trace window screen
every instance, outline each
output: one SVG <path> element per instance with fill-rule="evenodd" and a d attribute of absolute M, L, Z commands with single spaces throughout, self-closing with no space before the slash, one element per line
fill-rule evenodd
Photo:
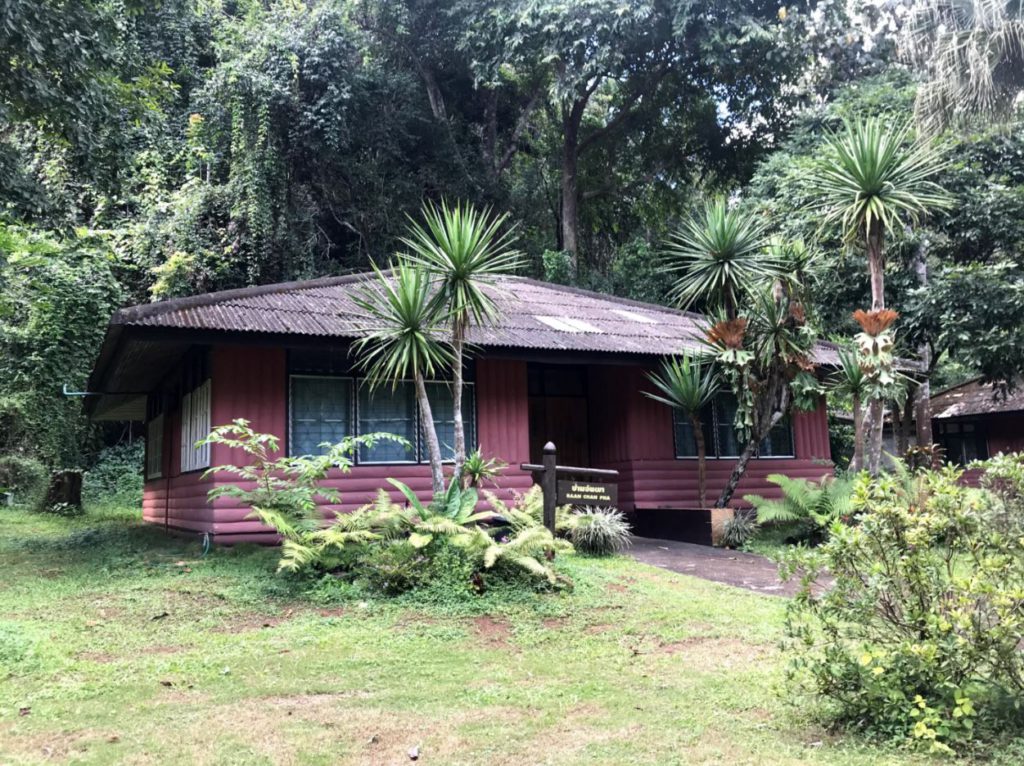
<path fill-rule="evenodd" d="M 792 426 L 789 416 L 785 416 L 771 430 L 768 435 L 762 442 L 759 449 L 760 456 L 767 457 L 794 457 L 794 450 Z"/>
<path fill-rule="evenodd" d="M 163 452 L 164 416 L 160 414 L 151 419 L 146 426 L 146 461 L 145 474 L 146 478 L 158 478 L 162 476 Z"/>
<path fill-rule="evenodd" d="M 454 408 L 451 386 L 445 382 L 429 382 L 425 384 L 443 460 L 450 460 L 454 459 Z M 473 397 L 474 388 L 470 383 L 464 386 L 462 408 L 467 453 L 475 450 L 476 442 Z M 426 444 L 426 438 L 421 438 L 420 462 L 429 462 L 429 455 Z"/>
<path fill-rule="evenodd" d="M 697 448 L 693 426 L 690 419 L 677 410 L 673 409 L 673 422 L 676 457 L 697 457 Z M 705 449 L 708 457 L 716 457 L 713 429 L 713 407 L 706 407 L 701 416 L 705 441 Z"/>
<path fill-rule="evenodd" d="M 208 436 L 211 429 L 211 396 L 210 379 L 206 381 L 182 397 L 181 406 L 181 471 L 185 472 L 208 468 L 210 464 L 210 444 L 196 446 L 196 442 Z"/>
<path fill-rule="evenodd" d="M 291 412 L 289 442 L 289 451 L 292 456 L 324 454 L 327 450 L 319 445 L 326 443 L 335 444 L 352 433 L 352 380 L 345 378 L 306 376 L 291 376 L 290 404 Z"/>
<path fill-rule="evenodd" d="M 707 407 L 701 416 L 705 438 L 706 451 L 709 458 L 734 458 L 738 456 L 742 448 L 735 429 L 737 402 L 732 394 L 721 394 L 715 398 L 711 406 Z M 794 453 L 793 436 L 790 420 L 787 416 L 775 426 L 760 446 L 758 454 L 763 457 L 792 457 Z M 673 408 L 673 424 L 676 458 L 697 457 L 697 452 L 692 423 L 683 415 Z"/>
<path fill-rule="evenodd" d="M 382 385 L 374 389 L 365 384 L 359 386 L 358 405 L 358 430 L 360 434 L 384 432 L 404 437 L 414 446 L 408 451 L 403 445 L 389 441 L 381 441 L 371 449 L 359 448 L 359 462 L 389 463 L 400 462 L 417 462 L 417 410 L 413 384 L 404 382 L 393 388 L 389 385 Z"/>
<path fill-rule="evenodd" d="M 715 402 L 717 437 L 717 457 L 736 457 L 741 453 L 735 426 L 735 420 L 737 409 L 736 399 L 730 394 L 725 394 L 716 397 Z"/>

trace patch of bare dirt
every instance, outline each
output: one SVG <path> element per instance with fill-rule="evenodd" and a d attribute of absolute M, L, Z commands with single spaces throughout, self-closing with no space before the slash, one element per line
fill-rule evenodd
<path fill-rule="evenodd" d="M 599 635 L 607 632 L 613 629 L 613 625 L 606 623 L 595 623 L 597 624 L 592 624 L 585 627 L 583 632 L 588 635 Z"/>
<path fill-rule="evenodd" d="M 493 648 L 510 648 L 509 639 L 511 635 L 511 628 L 507 622 L 488 616 L 482 616 L 473 619 L 474 629 L 477 637 L 486 645 Z"/>
<path fill-rule="evenodd" d="M 172 654 L 180 652 L 185 650 L 185 647 L 178 645 L 151 645 L 144 648 L 140 651 L 144 654 L 159 655 Z"/>
<path fill-rule="evenodd" d="M 655 653 L 679 658 L 688 665 L 705 670 L 727 670 L 731 668 L 745 666 L 763 659 L 771 653 L 771 647 L 749 643 L 737 638 L 725 637 L 694 636 L 676 642 L 660 642 Z"/>
<path fill-rule="evenodd" d="M 103 664 L 106 664 L 115 662 L 117 658 L 113 655 L 109 653 L 97 651 L 84 651 L 76 653 L 76 659 Z"/>
<path fill-rule="evenodd" d="M 564 617 L 558 617 L 554 618 L 546 618 L 541 622 L 546 629 L 559 631 L 563 629 L 569 622 L 568 618 Z"/>

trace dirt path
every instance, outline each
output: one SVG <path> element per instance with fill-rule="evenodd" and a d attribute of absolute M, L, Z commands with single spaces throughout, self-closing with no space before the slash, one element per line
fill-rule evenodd
<path fill-rule="evenodd" d="M 760 555 L 668 540 L 634 537 L 630 553 L 638 561 L 672 571 L 771 595 L 790 596 L 796 592 L 799 583 L 792 581 L 784 584 L 779 580 L 776 563 Z"/>

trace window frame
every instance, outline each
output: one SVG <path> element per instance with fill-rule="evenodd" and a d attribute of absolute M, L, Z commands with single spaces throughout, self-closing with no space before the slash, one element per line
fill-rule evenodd
<path fill-rule="evenodd" d="M 146 422 L 145 445 L 144 480 L 146 481 L 164 478 L 163 468 L 164 464 L 165 418 L 164 412 L 160 412 L 152 417 Z M 159 428 L 159 439 L 153 438 L 152 430 L 157 424 Z"/>
<path fill-rule="evenodd" d="M 192 388 L 181 395 L 179 401 L 179 434 L 180 438 L 179 461 L 179 474 L 193 473 L 210 469 L 212 460 L 212 452 L 210 443 L 198 448 L 194 446 L 195 442 L 209 434 L 212 424 L 212 377 L 207 377 Z M 195 419 L 193 403 L 193 396 L 202 391 L 205 397 L 205 417 L 206 427 L 195 429 Z M 206 432 L 197 439 L 186 440 L 186 433 L 193 435 L 192 430 Z M 186 422 L 186 398 L 188 402 L 188 422 Z M 200 455 L 186 461 L 186 455 Z"/>
<path fill-rule="evenodd" d="M 739 455 L 720 455 L 720 429 L 721 424 L 719 402 L 717 395 L 710 405 L 711 413 L 711 423 L 702 417 L 702 425 L 706 428 L 705 439 L 708 449 L 706 460 L 738 460 Z M 684 423 L 690 425 L 676 407 L 671 408 L 673 448 L 673 452 L 675 460 L 699 460 L 698 455 L 680 455 L 677 430 L 677 423 Z M 761 455 L 760 447 L 755 451 L 754 458 L 760 460 L 791 460 L 796 459 L 796 442 L 793 422 L 791 416 L 786 417 L 793 453 L 785 455 Z M 730 422 L 729 427 L 735 427 Z"/>
<path fill-rule="evenodd" d="M 356 414 L 357 396 L 354 377 L 329 374 L 295 373 L 288 373 L 287 410 L 286 456 L 291 457 L 297 457 L 306 456 L 293 452 L 294 406 L 295 396 L 294 398 L 292 381 L 296 378 L 311 379 L 326 379 L 348 381 L 350 385 L 349 415 L 350 427 L 355 424 L 357 428 Z"/>
<path fill-rule="evenodd" d="M 359 436 L 362 432 L 360 424 L 360 391 L 362 386 L 368 385 L 367 378 L 350 375 L 322 374 L 303 372 L 289 372 L 287 376 L 287 417 L 286 454 L 290 457 L 299 457 L 293 451 L 294 398 L 292 394 L 292 378 L 324 378 L 350 382 L 352 394 L 350 404 L 351 432 Z M 411 448 L 412 459 L 399 461 L 387 460 L 368 460 L 362 457 L 360 448 L 352 455 L 354 465 L 377 466 L 400 465 L 404 466 L 429 465 L 430 461 L 422 431 L 422 419 L 413 381 L 404 379 L 397 382 L 411 385 L 413 399 L 415 434 Z M 465 416 L 464 425 L 468 434 L 478 435 L 476 388 L 475 381 L 464 381 L 463 397 Z M 435 378 L 424 382 L 428 384 L 442 384 L 451 385 L 451 381 L 443 378 Z M 454 458 L 442 460 L 443 464 L 454 464 Z M 469 407 L 464 406 L 468 397 Z"/>

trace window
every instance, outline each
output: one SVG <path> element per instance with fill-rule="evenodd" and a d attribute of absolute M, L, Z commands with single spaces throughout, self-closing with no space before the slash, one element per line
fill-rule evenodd
<path fill-rule="evenodd" d="M 428 398 L 443 459 L 454 460 L 454 404 L 450 385 L 445 382 L 428 382 L 426 385 Z M 472 416 L 473 388 L 471 384 L 466 384 L 463 395 L 464 428 L 467 450 L 471 451 L 476 443 L 475 434 L 475 422 Z M 421 433 L 422 454 L 420 459 L 423 463 L 429 461 L 426 443 Z"/>
<path fill-rule="evenodd" d="M 372 448 L 360 448 L 355 462 L 364 464 L 429 462 L 429 455 L 420 424 L 420 416 L 413 382 L 403 382 L 394 388 L 386 384 L 373 389 L 364 381 L 332 376 L 292 375 L 289 380 L 289 455 L 322 454 L 321 442 L 335 443 L 348 435 L 382 432 L 398 435 L 409 441 L 411 448 L 389 441 L 381 441 Z M 454 445 L 454 412 L 450 384 L 432 381 L 425 384 L 443 456 L 447 460 L 452 460 Z M 476 442 L 472 384 L 466 384 L 463 397 L 464 420 L 467 448 L 471 449 Z"/>
<path fill-rule="evenodd" d="M 413 384 L 404 382 L 394 387 L 385 384 L 373 389 L 366 383 L 359 386 L 358 407 L 358 433 L 363 434 L 384 432 L 404 437 L 413 445 L 411 450 L 398 443 L 390 441 L 378 442 L 372 449 L 360 448 L 358 458 L 363 463 L 417 462 L 417 410 Z"/>
<path fill-rule="evenodd" d="M 734 424 L 738 403 L 731 394 L 720 394 L 701 414 L 707 454 L 708 458 L 736 458 L 742 449 Z M 794 457 L 794 443 L 790 419 L 786 416 L 775 426 L 758 448 L 758 457 Z M 673 422 L 676 458 L 690 458 L 698 456 L 691 421 L 673 408 Z"/>
<path fill-rule="evenodd" d="M 336 443 L 352 433 L 352 380 L 347 378 L 297 375 L 290 378 L 290 389 L 289 452 L 292 456 L 325 454 L 326 450 L 320 445 L 324 443 Z"/>
<path fill-rule="evenodd" d="M 162 476 L 163 454 L 164 422 L 164 414 L 159 414 L 149 420 L 146 426 L 146 454 L 145 479 L 159 478 Z"/>
<path fill-rule="evenodd" d="M 970 422 L 940 422 L 938 427 L 939 435 L 939 442 L 945 451 L 945 457 L 948 462 L 963 466 L 974 460 L 988 458 L 987 442 L 983 433 Z"/>
<path fill-rule="evenodd" d="M 210 380 L 208 379 L 183 396 L 181 404 L 181 472 L 185 472 L 208 468 L 210 464 L 210 444 L 196 446 L 196 442 L 206 437 L 210 431 Z"/>

